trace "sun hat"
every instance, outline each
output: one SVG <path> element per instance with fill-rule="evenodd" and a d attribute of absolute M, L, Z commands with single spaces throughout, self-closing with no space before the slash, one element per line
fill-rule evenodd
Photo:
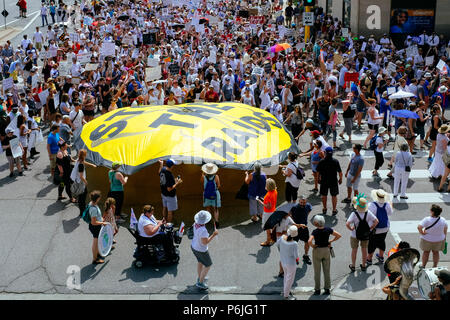
<path fill-rule="evenodd" d="M 202 171 L 203 172 L 208 175 L 212 175 L 218 172 L 218 166 L 212 163 L 207 163 L 203 165 L 201 169 Z"/>
<path fill-rule="evenodd" d="M 424 76 L 426 78 L 431 78 L 432 76 L 430 72 L 426 72 Z"/>
<path fill-rule="evenodd" d="M 279 101 L 279 97 L 277 96 L 276 95 L 273 99 L 273 101 Z"/>
<path fill-rule="evenodd" d="M 364 212 L 365 212 L 367 208 L 368 202 L 366 198 L 363 193 L 361 194 L 360 194 L 356 197 L 353 198 L 353 200 L 354 208 L 359 211 Z"/>
<path fill-rule="evenodd" d="M 382 128 L 381 126 L 378 130 L 378 134 L 382 134 L 386 132 L 388 130 L 386 128 L 382 126 Z"/>
<path fill-rule="evenodd" d="M 382 189 L 371 190 L 371 196 L 374 201 L 379 203 L 382 204 L 388 201 L 388 194 Z"/>
<path fill-rule="evenodd" d="M 8 135 L 8 133 L 12 133 L 15 131 L 11 128 L 6 128 L 5 131 Z"/>
<path fill-rule="evenodd" d="M 298 234 L 298 229 L 295 225 L 291 225 L 288 229 L 287 231 L 287 235 L 293 238 L 295 238 Z"/>
<path fill-rule="evenodd" d="M 442 133 L 447 133 L 450 129 L 450 127 L 447 125 L 442 125 L 438 130 L 439 133 L 444 134 Z"/>
<path fill-rule="evenodd" d="M 447 92 L 448 89 L 446 88 L 448 87 L 442 86 L 440 87 L 439 87 L 438 91 L 440 92 L 438 93 L 443 93 Z"/>
<path fill-rule="evenodd" d="M 204 210 L 202 210 L 195 214 L 194 219 L 195 223 L 203 225 L 207 223 L 211 220 L 211 215 L 208 211 Z"/>

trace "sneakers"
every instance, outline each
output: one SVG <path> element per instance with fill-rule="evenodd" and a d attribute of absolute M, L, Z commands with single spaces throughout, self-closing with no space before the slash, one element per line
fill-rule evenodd
<path fill-rule="evenodd" d="M 297 300 L 297 298 L 290 294 L 288 297 L 284 297 L 284 300 L 292 300 L 290 301 L 294 300 Z"/>
<path fill-rule="evenodd" d="M 14 177 L 14 173 L 12 171 L 9 176 L 10 178 Z"/>
<path fill-rule="evenodd" d="M 17 174 L 20 176 L 23 176 L 23 171 L 21 171 Z"/>
<path fill-rule="evenodd" d="M 384 263 L 384 257 L 380 256 L 377 252 L 376 257 L 379 263 Z"/>
<path fill-rule="evenodd" d="M 330 290 L 329 289 L 325 289 L 323 293 L 323 295 L 330 295 Z"/>
<path fill-rule="evenodd" d="M 369 266 L 373 264 L 372 261 L 373 260 L 366 259 L 366 265 Z"/>
<path fill-rule="evenodd" d="M 430 163 L 434 162 L 433 161 L 433 158 L 432 157 L 428 157 L 427 161 Z"/>
<path fill-rule="evenodd" d="M 321 294 L 321 290 L 315 290 L 313 294 L 314 295 L 320 295 Z"/>
<path fill-rule="evenodd" d="M 341 202 L 346 203 L 351 203 L 352 200 L 350 198 L 346 198 Z"/>
<path fill-rule="evenodd" d="M 312 263 L 309 256 L 307 255 L 303 255 L 303 260 L 306 264 L 311 265 Z"/>
<path fill-rule="evenodd" d="M 208 287 L 205 283 L 198 282 L 196 283 L 196 287 L 197 287 L 202 290 L 207 290 L 208 288 Z"/>

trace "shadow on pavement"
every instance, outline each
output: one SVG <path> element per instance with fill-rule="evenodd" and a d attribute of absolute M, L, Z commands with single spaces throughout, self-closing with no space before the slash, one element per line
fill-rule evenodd
<path fill-rule="evenodd" d="M 252 253 L 248 254 L 251 256 L 257 257 L 256 258 L 256 263 L 260 264 L 264 264 L 268 259 L 268 258 L 270 255 L 270 248 L 268 247 L 261 247 L 261 248 L 256 254 Z"/>
<path fill-rule="evenodd" d="M 52 184 L 47 185 L 46 187 L 42 189 L 37 193 L 37 197 L 39 198 L 43 198 L 44 197 L 52 191 L 52 190 L 57 188 L 57 186 L 52 183 Z"/>
<path fill-rule="evenodd" d="M 15 172 L 15 176 L 11 178 L 10 176 L 9 178 L 9 175 L 1 179 L 0 180 L 0 187 L 2 187 L 6 185 L 10 184 L 16 181 L 17 179 L 16 173 Z"/>
<path fill-rule="evenodd" d="M 101 265 L 101 266 L 97 271 L 96 269 L 96 265 L 91 264 L 87 265 L 81 269 L 80 278 L 81 284 L 85 283 L 87 280 L 91 280 L 95 279 L 98 274 L 106 267 L 109 262 L 110 261 L 105 261 L 105 263 Z"/>
<path fill-rule="evenodd" d="M 209 295 L 208 291 L 205 291 L 196 287 L 195 285 L 188 285 L 190 286 L 186 286 L 186 289 L 182 291 L 177 295 L 177 299 L 180 300 L 209 300 Z"/>
<path fill-rule="evenodd" d="M 77 216 L 72 219 L 68 220 L 64 220 L 62 221 L 64 233 L 70 233 L 74 231 L 80 224 L 80 221 L 81 217 Z"/>
<path fill-rule="evenodd" d="M 240 232 L 247 238 L 252 238 L 255 236 L 257 236 L 263 232 L 261 225 L 261 220 L 257 221 L 259 222 L 252 222 L 245 224 L 241 224 L 233 226 L 232 225 L 232 229 L 234 229 Z"/>
<path fill-rule="evenodd" d="M 51 216 L 61 211 L 65 210 L 66 206 L 71 202 L 65 202 L 57 201 L 48 206 L 46 212 L 43 214 L 46 216 Z"/>
<path fill-rule="evenodd" d="M 176 278 L 178 271 L 178 266 L 176 263 L 175 265 L 165 266 L 155 266 L 145 265 L 141 268 L 137 268 L 132 265 L 128 268 L 122 271 L 121 275 L 125 275 L 125 278 L 119 279 L 119 282 L 127 280 L 130 280 L 136 283 L 144 282 L 150 279 L 162 278 L 168 274 L 172 275 Z"/>

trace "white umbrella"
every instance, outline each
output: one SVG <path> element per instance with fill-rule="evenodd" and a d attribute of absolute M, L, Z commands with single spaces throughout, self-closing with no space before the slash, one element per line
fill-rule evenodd
<path fill-rule="evenodd" d="M 394 93 L 389 96 L 390 99 L 400 99 L 413 97 L 416 96 L 412 93 L 400 90 L 398 92 Z"/>

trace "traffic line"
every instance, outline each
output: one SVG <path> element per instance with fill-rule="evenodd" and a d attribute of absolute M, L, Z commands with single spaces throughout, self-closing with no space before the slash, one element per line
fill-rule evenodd
<path fill-rule="evenodd" d="M 16 19 L 5 24 L 2 24 L 0 25 L 4 27 L 5 25 L 7 26 L 11 24 L 20 20 L 24 20 L 22 18 L 20 19 Z M 39 10 L 33 12 L 29 15 L 31 16 L 41 11 Z M 25 27 L 24 31 L 26 29 Z"/>
<path fill-rule="evenodd" d="M 411 193 L 407 192 L 408 199 L 401 199 L 399 194 L 397 198 L 394 198 L 392 193 L 389 194 L 394 204 L 398 203 L 411 204 L 423 204 L 430 203 L 434 204 L 441 203 L 446 203 L 450 204 L 450 193 L 440 193 L 436 192 L 430 193 Z"/>
<path fill-rule="evenodd" d="M 23 29 L 24 31 L 27 30 L 30 25 L 41 15 L 39 14 L 37 14 L 35 13 L 39 13 L 41 11 L 36 11 L 32 14 L 31 15 L 35 14 L 35 17 L 33 18 L 32 19 Z"/>
<path fill-rule="evenodd" d="M 373 158 L 375 157 L 374 152 L 373 150 L 361 150 L 361 156 L 362 154 L 364 158 Z M 428 158 L 428 151 L 425 151 L 419 150 L 415 155 L 411 155 L 415 158 Z M 385 158 L 388 157 L 392 157 L 392 156 L 394 153 L 393 149 L 389 151 L 383 151 L 383 155 Z M 346 150 L 344 154 L 350 158 L 353 154 L 353 151 L 351 150 Z M 396 150 L 395 153 L 397 152 Z"/>
<path fill-rule="evenodd" d="M 413 169 L 410 174 L 409 179 L 424 179 L 432 177 L 429 171 L 430 170 L 423 169 L 425 170 L 419 169 Z M 362 170 L 361 173 L 361 179 L 371 179 L 373 178 L 372 173 L 373 170 Z M 388 178 L 387 175 L 389 172 L 389 170 L 378 170 L 378 174 L 380 175 L 380 178 L 384 179 Z"/>

